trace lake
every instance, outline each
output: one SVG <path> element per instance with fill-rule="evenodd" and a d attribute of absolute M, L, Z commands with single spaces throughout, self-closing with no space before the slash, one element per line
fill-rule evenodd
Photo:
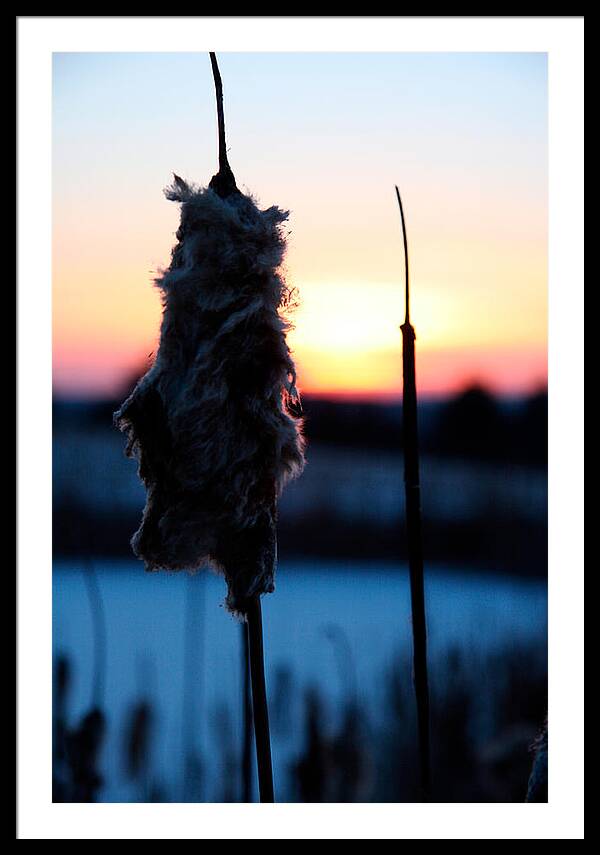
<path fill-rule="evenodd" d="M 74 669 L 69 704 L 71 722 L 84 713 L 98 692 L 108 716 L 108 733 L 101 760 L 106 783 L 100 796 L 107 801 L 135 801 L 137 793 L 121 771 L 123 730 L 131 704 L 143 697 L 152 701 L 157 715 L 152 763 L 158 777 L 172 794 L 182 791 L 183 755 L 192 748 L 203 760 L 202 786 L 205 799 L 215 798 L 228 745 L 237 751 L 242 730 L 241 669 L 241 626 L 224 608 L 225 586 L 223 580 L 206 572 L 195 576 L 145 573 L 138 562 L 96 560 L 92 565 L 73 561 L 56 561 L 53 576 L 53 653 L 67 653 Z M 301 748 L 304 692 L 313 686 L 319 689 L 333 721 L 346 698 L 354 695 L 375 723 L 386 703 L 386 673 L 409 660 L 411 648 L 410 603 L 407 567 L 387 563 L 316 562 L 284 563 L 278 570 L 276 593 L 263 598 L 266 669 L 271 708 L 274 769 L 280 795 L 284 797 L 289 768 Z M 544 649 L 547 626 L 547 594 L 545 582 L 462 572 L 453 567 L 429 567 L 426 580 L 431 682 L 444 676 L 446 660 L 452 651 L 475 663 L 488 652 L 505 649 L 516 653 L 533 643 Z M 105 658 L 94 645 L 104 631 L 106 636 Z M 410 682 L 410 667 L 405 665 L 405 680 Z"/>

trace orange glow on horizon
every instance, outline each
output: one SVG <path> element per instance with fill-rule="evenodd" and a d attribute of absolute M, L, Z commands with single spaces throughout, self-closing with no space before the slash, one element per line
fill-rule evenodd
<path fill-rule="evenodd" d="M 403 319 L 403 290 L 397 283 L 347 284 L 321 282 L 299 285 L 299 307 L 289 316 L 293 326 L 287 337 L 297 363 L 299 388 L 306 394 L 341 398 L 388 399 L 401 396 L 401 337 L 399 326 Z M 417 335 L 418 387 L 423 394 L 440 395 L 454 392 L 471 383 L 479 383 L 499 393 L 529 392 L 546 383 L 547 363 L 544 314 L 535 330 L 525 315 L 489 311 L 486 301 L 479 303 L 468 293 L 413 284 L 410 310 Z M 158 292 L 151 287 L 149 271 L 144 276 L 126 266 L 113 278 L 105 279 L 92 270 L 60 270 L 61 300 L 54 312 L 54 372 L 60 393 L 109 395 L 120 392 L 136 371 L 144 370 L 158 344 L 161 310 Z M 85 280 L 85 291 L 78 285 Z"/>
<path fill-rule="evenodd" d="M 319 343 L 309 335 L 305 341 L 295 332 L 289 337 L 298 370 L 298 385 L 302 393 L 321 397 L 383 400 L 400 398 L 402 389 L 402 366 L 401 333 L 397 324 L 391 324 L 380 342 L 367 338 L 367 330 L 362 330 L 365 340 L 361 346 L 352 347 L 353 327 L 341 325 L 330 348 L 315 346 Z M 499 394 L 531 393 L 547 383 L 547 352 L 544 344 L 453 345 L 442 342 L 437 345 L 425 344 L 417 327 L 417 383 L 421 394 L 433 396 L 455 393 L 468 385 L 479 384 Z M 88 397 L 94 393 L 109 396 L 121 392 L 134 375 L 148 369 L 158 341 L 149 341 L 141 334 L 115 338 L 109 344 L 99 336 L 82 334 L 56 344 L 54 350 L 54 370 L 62 379 L 60 390 Z M 158 337 L 158 316 L 155 328 Z"/>

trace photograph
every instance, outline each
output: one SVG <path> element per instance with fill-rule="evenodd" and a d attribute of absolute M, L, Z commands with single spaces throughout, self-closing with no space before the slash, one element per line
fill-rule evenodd
<path fill-rule="evenodd" d="M 342 18 L 109 18 L 18 18 L 16 28 L 46 24 L 44 112 L 49 144 L 19 127 L 20 145 L 47 158 L 39 208 L 48 207 L 38 259 L 49 275 L 34 291 L 28 267 L 34 244 L 18 214 L 18 316 L 42 327 L 52 360 L 22 370 L 20 390 L 37 370 L 40 447 L 28 447 L 49 457 L 19 491 L 18 601 L 40 601 L 38 658 L 45 669 L 39 698 L 17 694 L 21 735 L 27 741 L 36 707 L 48 743 L 27 753 L 18 793 L 25 812 L 29 798 L 42 799 L 54 831 L 25 834 L 58 836 L 77 810 L 82 820 L 64 836 L 95 836 L 84 817 L 107 826 L 102 836 L 154 836 L 157 832 L 121 833 L 106 811 L 154 808 L 154 822 L 176 810 L 233 820 L 235 806 L 276 804 L 274 817 L 322 803 L 327 831 L 202 831 L 178 831 L 173 837 L 350 836 L 331 826 L 337 809 L 417 811 L 421 829 L 374 831 L 372 837 L 445 837 L 426 826 L 436 811 L 521 805 L 522 820 L 543 823 L 549 804 L 549 718 L 564 739 L 564 712 L 554 704 L 553 634 L 553 536 L 569 541 L 568 520 L 549 516 L 549 455 L 570 399 L 557 397 L 549 339 L 555 245 L 550 92 L 557 78 L 551 50 L 480 46 L 439 48 L 373 45 L 368 26 L 458 26 L 464 19 Z M 364 50 L 353 41 L 252 40 L 263 22 L 288 35 L 295 24 L 367 30 Z M 47 536 L 40 527 L 36 573 L 27 558 L 36 485 L 46 508 Z M 201 28 L 229 22 L 243 33 L 235 48 Z M 18 183 L 18 203 L 35 229 L 36 202 L 24 180 Z M 583 596 L 579 550 L 572 546 L 571 592 Z M 127 41 L 137 23 L 166 36 Z M 30 629 L 21 661 L 24 688 L 34 640 Z M 185 37 L 186 23 L 204 33 L 196 51 Z M 17 68 L 17 86 L 30 92 L 25 59 Z M 466 837 L 519 835 L 486 832 L 483 822 Z M 115 38 L 92 40 L 93 23 Z M 479 19 L 488 28 L 522 19 Z M 579 621 L 565 598 L 562 617 Z M 580 444 L 575 414 L 570 444 Z M 573 267 L 573 305 L 580 272 Z"/>

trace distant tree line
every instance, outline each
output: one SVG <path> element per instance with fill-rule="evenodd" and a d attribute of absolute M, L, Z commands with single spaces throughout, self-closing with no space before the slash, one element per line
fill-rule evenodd
<path fill-rule="evenodd" d="M 543 467 L 547 462 L 547 392 L 544 390 L 525 398 L 513 400 L 498 399 L 481 387 L 471 387 L 455 397 L 441 401 L 424 401 L 420 404 L 419 421 L 421 451 L 425 454 L 447 457 L 521 463 Z M 346 446 L 390 450 L 402 448 L 402 405 L 342 402 L 307 397 L 304 401 L 308 441 Z"/>
<path fill-rule="evenodd" d="M 496 398 L 482 387 L 474 386 L 451 398 L 438 401 L 424 400 L 420 403 L 419 420 L 421 453 L 444 457 L 518 463 L 545 467 L 547 460 L 548 401 L 546 389 L 527 397 L 512 400 Z M 400 404 L 348 402 L 304 396 L 303 404 L 308 442 L 346 447 L 393 450 L 402 450 L 402 409 Z M 100 426 L 112 424 L 112 415 L 120 400 L 81 403 L 56 401 L 54 408 L 55 425 L 65 422 Z"/>

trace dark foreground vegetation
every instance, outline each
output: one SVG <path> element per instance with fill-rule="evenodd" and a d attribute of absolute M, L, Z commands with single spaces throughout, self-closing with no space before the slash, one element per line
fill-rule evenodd
<path fill-rule="evenodd" d="M 532 763 L 532 748 L 546 713 L 546 651 L 533 645 L 523 650 L 501 650 L 485 657 L 466 657 L 456 650 L 448 650 L 444 661 L 432 663 L 432 723 L 434 800 L 446 802 L 524 802 Z M 419 800 L 416 775 L 414 703 L 410 661 L 401 658 L 382 679 L 385 685 L 384 707 L 373 721 L 349 685 L 345 701 L 339 708 L 315 688 L 301 690 L 285 668 L 273 676 L 271 715 L 274 736 L 282 740 L 290 736 L 289 696 L 296 691 L 303 691 L 303 744 L 288 769 L 288 781 L 278 783 L 289 795 L 289 800 L 303 802 L 410 802 Z M 130 783 L 134 801 L 243 801 L 243 735 L 234 730 L 232 710 L 225 705 L 213 711 L 211 734 L 213 750 L 218 754 L 222 780 L 211 792 L 203 777 L 204 758 L 196 752 L 184 758 L 184 792 L 158 765 L 154 744 L 159 718 L 151 700 L 142 694 L 132 701 L 120 734 L 120 775 Z M 92 707 L 79 721 L 73 718 L 69 705 L 71 662 L 61 655 L 55 660 L 53 786 L 53 801 L 102 801 L 105 782 L 102 754 L 110 723 L 102 706 Z"/>

